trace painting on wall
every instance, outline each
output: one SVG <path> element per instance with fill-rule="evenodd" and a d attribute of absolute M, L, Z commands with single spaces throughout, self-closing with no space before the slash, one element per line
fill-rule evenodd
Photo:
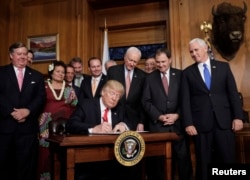
<path fill-rule="evenodd" d="M 30 36 L 27 39 L 27 48 L 33 51 L 34 55 L 33 63 L 34 62 L 41 62 L 54 60 L 58 60 L 59 58 L 59 35 L 57 34 L 52 34 L 48 35 Z"/>

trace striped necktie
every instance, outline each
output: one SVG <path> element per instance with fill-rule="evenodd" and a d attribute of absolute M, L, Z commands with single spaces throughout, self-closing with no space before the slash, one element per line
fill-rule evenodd
<path fill-rule="evenodd" d="M 164 88 L 166 94 L 168 95 L 168 90 L 169 86 L 168 85 L 168 81 L 166 75 L 166 74 L 164 71 L 162 74 L 162 81 Z"/>

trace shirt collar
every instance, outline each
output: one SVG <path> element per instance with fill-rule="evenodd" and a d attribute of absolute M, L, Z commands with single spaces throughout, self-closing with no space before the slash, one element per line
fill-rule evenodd
<path fill-rule="evenodd" d="M 92 75 L 92 81 L 94 79 L 98 81 L 101 79 L 102 74 L 97 77 L 93 77 Z"/>

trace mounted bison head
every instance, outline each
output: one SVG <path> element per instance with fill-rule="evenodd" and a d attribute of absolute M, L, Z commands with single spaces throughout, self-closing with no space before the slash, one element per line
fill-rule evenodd
<path fill-rule="evenodd" d="M 212 30 L 212 42 L 214 46 L 224 59 L 231 60 L 235 57 L 235 55 L 243 41 L 244 35 L 244 25 L 246 17 L 245 15 L 247 10 L 247 7 L 245 2 L 243 2 L 244 7 L 242 8 L 235 6 L 225 2 L 222 3 L 217 6 L 217 10 L 216 11 L 213 5 L 212 10 L 213 19 Z"/>

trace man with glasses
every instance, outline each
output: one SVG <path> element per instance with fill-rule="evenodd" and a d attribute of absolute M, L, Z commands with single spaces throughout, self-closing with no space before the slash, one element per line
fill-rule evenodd
<path fill-rule="evenodd" d="M 142 70 L 137 67 L 136 66 L 140 60 L 141 58 L 141 51 L 136 47 L 129 47 L 126 52 L 124 56 L 124 63 L 122 64 L 110 67 L 107 74 L 108 78 L 109 79 L 113 79 L 118 81 L 122 83 L 124 86 L 126 90 L 126 94 L 121 98 L 121 103 L 123 104 L 125 112 L 125 116 L 128 120 L 131 125 L 131 130 L 143 131 L 144 129 L 144 111 L 142 107 L 141 100 L 141 95 L 143 90 L 143 86 L 146 75 L 146 73 Z"/>

